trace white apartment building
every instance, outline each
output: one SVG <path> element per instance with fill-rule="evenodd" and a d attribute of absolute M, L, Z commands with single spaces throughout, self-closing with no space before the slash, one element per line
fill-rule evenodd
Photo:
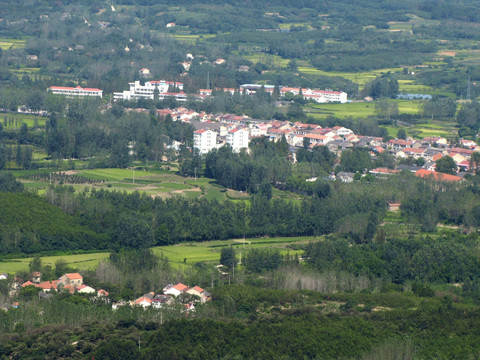
<path fill-rule="evenodd" d="M 200 129 L 196 131 L 195 130 L 193 138 L 194 144 L 194 149 L 198 150 L 200 154 L 206 154 L 210 151 L 216 148 L 217 140 L 217 133 L 209 129 Z"/>
<path fill-rule="evenodd" d="M 339 91 L 323 90 L 319 90 L 315 89 L 310 92 L 313 93 L 309 96 L 315 96 L 314 100 L 318 102 L 332 102 L 347 103 L 347 93 Z M 307 98 L 307 96 L 304 97 Z"/>
<path fill-rule="evenodd" d="M 82 97 L 98 97 L 102 98 L 103 94 L 103 90 L 95 88 L 83 88 L 79 86 L 75 87 L 52 86 L 47 90 L 52 93 L 57 95 L 61 95 L 69 97 L 77 96 Z"/>
<path fill-rule="evenodd" d="M 141 85 L 139 80 L 129 84 L 129 89 L 122 92 L 114 92 L 114 100 L 137 100 L 143 98 L 154 100 L 154 95 L 155 89 L 159 89 L 158 90 L 159 95 L 167 93 L 170 87 L 175 87 L 180 90 L 183 90 L 183 83 L 177 82 L 173 82 L 162 80 L 157 81 L 149 81 L 145 82 L 145 85 Z"/>
<path fill-rule="evenodd" d="M 248 148 L 249 138 L 249 133 L 248 128 L 237 128 L 231 130 L 227 133 L 226 140 L 227 144 L 231 146 L 234 152 L 240 152 L 240 150 L 244 148 Z"/>

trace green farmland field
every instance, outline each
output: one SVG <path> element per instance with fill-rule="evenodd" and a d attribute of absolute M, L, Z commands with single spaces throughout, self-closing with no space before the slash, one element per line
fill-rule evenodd
<path fill-rule="evenodd" d="M 254 248 L 273 248 L 277 249 L 284 254 L 290 253 L 292 255 L 302 253 L 302 251 L 289 248 L 290 245 L 306 243 L 315 239 L 312 237 L 297 237 L 295 238 L 264 238 L 246 239 L 243 245 L 243 239 L 231 240 L 223 240 L 204 242 L 192 242 L 166 246 L 160 246 L 152 248 L 153 252 L 158 255 L 163 254 L 175 266 L 182 266 L 194 264 L 198 262 L 205 262 L 218 263 L 220 258 L 221 248 L 233 245 L 236 249 L 238 255 L 241 251 L 245 253 Z M 107 259 L 110 253 L 99 253 L 68 255 L 52 256 L 41 257 L 44 265 L 54 265 L 55 261 L 62 259 L 66 261 L 70 267 L 81 270 L 87 270 L 94 269 L 100 261 Z M 13 274 L 20 271 L 28 271 L 28 265 L 32 258 L 21 258 L 2 261 L 0 261 L 0 273 L 6 273 Z"/>
<path fill-rule="evenodd" d="M 24 48 L 25 46 L 26 40 L 24 39 L 16 39 L 0 38 L 0 47 L 2 50 L 15 49 Z"/>
<path fill-rule="evenodd" d="M 356 102 L 354 103 L 339 104 L 337 103 L 315 104 L 310 104 L 305 107 L 304 110 L 306 114 L 312 116 L 317 119 L 324 119 L 330 115 L 339 118 L 345 118 L 349 117 L 356 118 L 365 118 L 375 114 L 375 103 L 371 102 Z M 420 101 L 399 100 L 390 100 L 396 102 L 399 109 L 399 113 L 405 113 L 414 114 L 419 112 L 421 103 Z"/>

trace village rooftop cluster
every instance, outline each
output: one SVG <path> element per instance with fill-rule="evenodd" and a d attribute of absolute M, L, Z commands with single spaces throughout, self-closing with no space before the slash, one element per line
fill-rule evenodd
<path fill-rule="evenodd" d="M 357 135 L 350 129 L 340 126 L 329 128 L 323 128 L 319 125 L 285 121 L 271 120 L 270 121 L 254 119 L 244 116 L 228 114 L 212 114 L 200 113 L 184 108 L 156 110 L 159 117 L 171 116 L 174 121 L 181 121 L 190 123 L 195 127 L 193 148 L 201 154 L 206 154 L 213 149 L 217 149 L 227 144 L 232 147 L 233 151 L 239 152 L 243 149 L 248 150 L 248 145 L 251 139 L 258 137 L 266 137 L 271 141 L 280 141 L 284 136 L 290 147 L 293 162 L 296 162 L 296 151 L 308 144 L 308 148 L 313 149 L 318 146 L 327 146 L 329 150 L 338 156 L 344 151 L 356 147 L 367 148 L 373 159 L 386 151 L 399 160 L 410 158 L 415 160 L 422 158 L 425 162 L 422 166 L 408 165 L 399 165 L 394 169 L 373 169 L 370 173 L 381 176 L 394 174 L 403 170 L 414 172 L 419 176 L 424 177 L 431 175 L 439 180 L 446 180 L 457 181 L 462 179 L 461 175 L 474 169 L 470 160 L 474 152 L 480 151 L 480 147 L 473 140 L 461 140 L 458 146 L 451 145 L 446 138 L 437 136 L 427 137 L 420 140 L 409 138 L 405 140 L 401 139 L 392 139 L 386 142 L 380 137 L 365 136 Z M 440 177 L 435 174 L 436 161 L 447 155 L 453 158 L 459 169 L 458 176 L 453 175 Z M 354 173 L 341 179 L 352 181 Z M 147 112 L 147 109 L 136 109 L 131 111 Z"/>
<path fill-rule="evenodd" d="M 196 303 L 205 303 L 211 300 L 211 294 L 207 291 L 198 286 L 189 287 L 181 283 L 170 284 L 163 288 L 163 293 L 149 292 L 135 299 L 127 301 L 113 302 L 112 309 L 115 310 L 121 306 L 144 307 L 160 308 L 167 306 L 182 305 L 186 311 L 194 311 Z M 93 296 L 94 299 L 103 299 L 106 303 L 110 303 L 109 292 L 103 289 L 96 290 L 83 282 L 83 276 L 79 273 L 67 273 L 61 276 L 58 280 L 46 281 L 41 281 L 41 272 L 32 272 L 30 280 L 26 281 L 20 278 L 16 277 L 12 283 L 9 296 L 14 297 L 18 296 L 21 289 L 31 286 L 39 289 L 38 294 L 39 299 L 47 299 L 53 296 L 52 292 L 67 292 L 71 294 L 87 294 Z M 0 274 L 0 280 L 7 280 L 8 274 Z M 21 304 L 16 301 L 11 306 L 17 309 Z"/>

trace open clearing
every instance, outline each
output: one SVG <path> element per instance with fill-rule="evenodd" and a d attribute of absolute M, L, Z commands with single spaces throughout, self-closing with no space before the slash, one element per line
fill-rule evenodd
<path fill-rule="evenodd" d="M 175 266 L 179 266 L 192 265 L 198 262 L 205 262 L 218 263 L 220 259 L 221 249 L 231 245 L 236 249 L 238 258 L 241 251 L 244 254 L 254 248 L 271 248 L 278 249 L 283 255 L 288 253 L 291 255 L 303 253 L 302 251 L 289 247 L 294 244 L 299 245 L 316 239 L 312 237 L 293 237 L 291 238 L 264 238 L 223 240 L 203 242 L 191 242 L 174 245 L 164 246 L 160 246 L 152 248 L 153 252 L 158 255 L 163 254 Z M 90 270 L 95 268 L 99 262 L 110 257 L 108 252 L 98 253 L 52 256 L 41 257 L 43 265 L 54 265 L 55 261 L 61 259 L 65 261 L 73 268 L 81 270 Z M 28 271 L 28 265 L 32 258 L 20 258 L 4 261 L 0 261 L 0 273 L 6 273 L 13 274 L 20 271 Z"/>

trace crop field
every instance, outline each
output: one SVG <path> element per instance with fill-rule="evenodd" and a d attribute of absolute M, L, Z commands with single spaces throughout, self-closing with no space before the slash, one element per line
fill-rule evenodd
<path fill-rule="evenodd" d="M 249 196 L 247 193 L 224 188 L 223 186 L 216 184 L 214 180 L 206 178 L 187 178 L 176 175 L 173 171 L 161 170 L 150 170 L 115 169 L 94 169 L 72 170 L 62 171 L 67 176 L 74 175 L 78 175 L 92 180 L 92 183 L 71 184 L 76 191 L 82 191 L 86 188 L 104 189 L 112 191 L 123 191 L 130 193 L 137 191 L 156 197 L 166 198 L 174 196 L 183 196 L 190 199 L 204 197 L 210 200 L 224 201 L 228 199 L 235 200 L 248 200 Z M 49 181 L 44 178 L 35 180 L 25 175 L 33 175 L 22 171 L 11 171 L 15 176 L 19 177 L 24 184 L 26 188 L 36 190 L 39 194 L 43 194 L 49 186 Z M 50 173 L 46 170 L 41 170 L 36 173 Z M 63 180 L 65 185 L 70 185 L 67 180 Z M 45 154 L 37 154 L 40 158 Z"/>
<path fill-rule="evenodd" d="M 70 255 L 48 256 L 42 257 L 42 261 L 43 265 L 54 265 L 55 262 L 61 259 L 66 261 L 70 267 L 81 270 L 94 269 L 101 260 L 108 259 L 109 253 L 104 252 L 102 253 L 78 254 L 74 255 Z M 32 258 L 21 258 L 19 259 L 14 259 L 6 261 L 0 261 L 0 273 L 6 273 L 13 274 L 20 271 L 28 271 L 28 265 Z"/>
<path fill-rule="evenodd" d="M 312 237 L 296 237 L 294 238 L 264 238 L 227 240 L 223 240 L 204 242 L 192 242 L 166 246 L 160 246 L 152 248 L 153 252 L 157 255 L 163 254 L 175 266 L 181 266 L 190 265 L 200 262 L 205 262 L 218 263 L 220 259 L 221 249 L 231 245 L 236 248 L 238 258 L 241 250 L 243 254 L 254 248 L 271 248 L 278 249 L 283 255 L 288 253 L 291 255 L 303 253 L 301 250 L 291 248 L 292 244 L 300 245 L 316 239 Z M 45 265 L 53 265 L 58 260 L 64 260 L 70 267 L 81 270 L 87 270 L 94 269 L 100 261 L 107 259 L 110 253 L 104 252 L 99 253 L 81 254 L 70 255 L 48 256 L 42 257 L 42 263 Z M 20 258 L 0 261 L 0 273 L 6 273 L 13 274 L 20 271 L 24 271 L 28 270 L 28 265 L 32 258 Z"/>
<path fill-rule="evenodd" d="M 447 138 L 451 138 L 455 136 L 458 132 L 458 130 L 453 123 L 439 122 L 431 122 L 429 123 L 421 124 L 417 124 L 409 127 L 405 127 L 406 133 L 414 138 L 423 139 L 424 137 L 441 136 Z M 389 135 L 395 137 L 400 127 L 386 126 Z"/>
<path fill-rule="evenodd" d="M 314 104 L 310 104 L 305 107 L 304 108 L 305 113 L 317 119 L 324 119 L 330 115 L 339 118 L 345 118 L 349 117 L 356 118 L 365 118 L 375 114 L 375 103 L 371 102 L 353 102 L 351 103 L 342 104 L 336 103 Z M 416 114 L 420 111 L 421 101 L 399 100 L 390 100 L 396 102 L 400 113 Z"/>
<path fill-rule="evenodd" d="M 0 38 L 0 47 L 2 50 L 15 49 L 24 48 L 25 46 L 26 40 L 24 39 L 16 39 Z"/>
<path fill-rule="evenodd" d="M 432 88 L 424 85 L 414 83 L 414 80 L 408 80 L 400 79 L 399 81 L 398 79 L 399 87 L 399 92 L 420 94 L 430 94 L 433 90 Z"/>

